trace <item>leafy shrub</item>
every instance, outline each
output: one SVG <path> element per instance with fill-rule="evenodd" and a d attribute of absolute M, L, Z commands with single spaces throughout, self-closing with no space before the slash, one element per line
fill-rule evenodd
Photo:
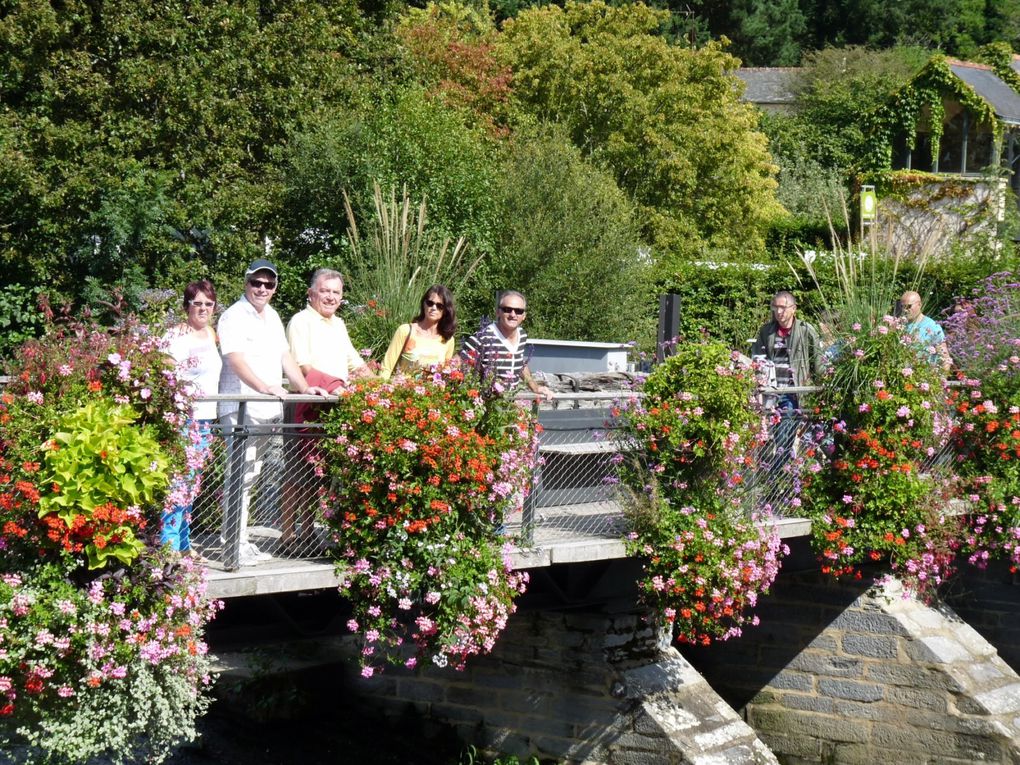
<path fill-rule="evenodd" d="M 6 285 L 0 295 L 0 373 L 5 373 L 6 361 L 18 346 L 24 342 L 41 334 L 43 329 L 43 315 L 36 305 L 40 287 L 12 283 Z"/>
<path fill-rule="evenodd" d="M 492 192 L 496 178 L 491 149 L 481 133 L 464 125 L 459 112 L 433 99 L 417 87 L 379 87 L 374 83 L 349 110 L 314 120 L 293 140 L 287 152 L 287 185 L 285 203 L 288 231 L 288 246 L 297 254 L 330 250 L 336 258 L 340 240 L 348 225 L 343 200 L 345 191 L 350 196 L 357 221 L 370 219 L 374 209 L 374 187 L 406 189 L 412 199 L 427 201 L 432 226 L 443 235 L 466 238 L 473 248 L 487 252 L 491 247 L 494 216 Z"/>
<path fill-rule="evenodd" d="M 611 172 L 620 187 L 638 203 L 644 236 L 654 247 L 655 264 L 668 268 L 707 248 L 724 248 L 753 259 L 761 255 L 764 233 L 770 221 L 783 213 L 774 196 L 774 171 L 754 108 L 740 99 L 732 77 L 739 62 L 714 41 L 696 48 L 671 43 L 661 31 L 670 14 L 638 3 L 617 6 L 600 2 L 568 2 L 527 9 L 504 23 L 497 46 L 501 57 L 513 70 L 513 100 L 520 110 L 534 119 L 562 124 L 583 154 Z"/>
<path fill-rule="evenodd" d="M 123 3 L 105 5 L 100 13 L 82 12 L 80 5 L 17 3 L 0 17 L 0 68 L 13 74 L 0 87 L 5 108 L 0 118 L 0 216 L 6 223 L 0 235 L 0 282 L 43 283 L 63 297 L 77 298 L 90 276 L 106 287 L 120 279 L 126 265 L 137 264 L 146 282 L 194 278 L 225 261 L 238 266 L 251 260 L 262 234 L 278 214 L 280 179 L 279 148 L 313 114 L 343 105 L 353 69 L 350 52 L 358 47 L 356 32 L 361 24 L 356 3 L 312 0 L 296 5 L 258 3 L 251 0 L 213 0 L 200 6 L 169 0 L 159 8 Z"/>
<path fill-rule="evenodd" d="M 639 235 L 635 208 L 609 174 L 584 160 L 561 130 L 547 126 L 527 135 L 520 135 L 506 151 L 497 187 L 500 226 L 497 253 L 487 269 L 487 279 L 495 286 L 518 289 L 527 296 L 529 309 L 529 333 L 536 337 L 613 342 L 637 341 L 650 348 L 653 335 L 654 301 L 651 294 L 649 253 Z M 481 308 L 491 312 L 491 301 Z"/>
<path fill-rule="evenodd" d="M 693 341 L 703 338 L 725 343 L 732 348 L 748 352 L 748 339 L 753 338 L 762 323 L 768 319 L 768 307 L 775 290 L 792 285 L 793 279 L 781 265 L 730 263 L 695 262 L 680 266 L 663 286 L 663 291 L 680 295 L 680 338 Z"/>
<path fill-rule="evenodd" d="M 936 316 L 952 307 L 958 295 L 970 295 L 987 275 L 1012 262 L 1011 257 L 993 258 L 960 253 L 921 263 L 905 260 L 894 263 L 880 254 L 870 255 L 838 248 L 836 252 L 798 246 L 787 257 L 756 264 L 699 261 L 680 265 L 668 279 L 661 284 L 661 290 L 680 295 L 680 337 L 687 339 L 705 337 L 723 342 L 735 349 L 747 351 L 747 341 L 769 317 L 769 300 L 780 289 L 790 289 L 797 298 L 798 316 L 813 322 L 828 309 L 840 312 L 847 327 L 853 320 L 842 304 L 839 268 L 845 269 L 848 258 L 854 257 L 858 268 L 866 271 L 862 278 L 880 277 L 881 287 L 867 288 L 881 304 L 877 309 L 877 316 L 892 312 L 896 300 L 905 290 L 916 289 L 922 296 L 926 314 Z"/>

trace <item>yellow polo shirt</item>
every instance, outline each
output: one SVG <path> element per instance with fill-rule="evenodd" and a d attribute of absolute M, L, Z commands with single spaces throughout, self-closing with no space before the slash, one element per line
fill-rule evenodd
<path fill-rule="evenodd" d="M 327 319 L 310 306 L 306 307 L 292 317 L 287 328 L 287 337 L 292 355 L 299 366 L 308 365 L 321 372 L 345 380 L 349 379 L 350 372 L 364 365 L 364 361 L 354 347 L 344 321 L 335 315 Z"/>

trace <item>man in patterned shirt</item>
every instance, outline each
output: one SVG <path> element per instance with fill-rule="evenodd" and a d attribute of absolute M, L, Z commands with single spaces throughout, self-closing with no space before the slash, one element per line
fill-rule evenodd
<path fill-rule="evenodd" d="M 548 400 L 554 395 L 547 386 L 539 384 L 532 376 L 526 361 L 524 349 L 527 342 L 527 334 L 521 326 L 526 316 L 526 300 L 520 292 L 508 290 L 499 293 L 497 300 L 497 320 L 469 337 L 464 343 L 460 354 L 463 361 L 485 378 L 493 376 L 512 385 L 522 380 L 532 392 Z"/>

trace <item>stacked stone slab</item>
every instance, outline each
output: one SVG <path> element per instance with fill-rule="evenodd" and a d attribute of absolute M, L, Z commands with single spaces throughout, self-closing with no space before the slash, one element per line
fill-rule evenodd
<path fill-rule="evenodd" d="M 1020 763 L 1020 679 L 985 640 L 946 606 L 931 607 L 905 596 L 901 586 L 892 580 L 857 589 L 823 580 L 816 574 L 782 576 L 763 607 L 762 626 L 741 639 L 707 652 L 689 652 L 695 664 L 733 705 L 744 707 L 746 719 L 782 762 L 794 765 L 809 763 L 839 763 L 866 765 L 877 763 Z"/>
<path fill-rule="evenodd" d="M 946 595 L 946 601 L 962 619 L 972 626 L 996 648 L 1000 657 L 1016 671 L 1020 671 L 1020 573 L 1010 571 L 1011 563 L 1005 560 L 995 560 L 982 570 L 969 565 L 962 566 Z"/>

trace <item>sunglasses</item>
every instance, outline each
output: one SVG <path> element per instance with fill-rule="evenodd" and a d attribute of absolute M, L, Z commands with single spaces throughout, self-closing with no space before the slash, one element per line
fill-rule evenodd
<path fill-rule="evenodd" d="M 441 310 L 445 310 L 445 304 L 441 302 L 438 302 L 426 299 L 424 302 L 425 307 L 434 308 Z"/>
<path fill-rule="evenodd" d="M 197 308 L 211 308 L 215 306 L 215 301 L 209 301 L 191 300 L 189 302 L 190 306 Z"/>
<path fill-rule="evenodd" d="M 263 288 L 267 290 L 275 290 L 277 285 L 276 281 L 257 279 L 252 278 L 248 280 L 248 284 L 254 288 Z"/>
<path fill-rule="evenodd" d="M 513 314 L 519 316 L 523 316 L 526 312 L 526 308 L 519 308 L 507 306 L 499 306 L 499 310 L 508 315 Z"/>

